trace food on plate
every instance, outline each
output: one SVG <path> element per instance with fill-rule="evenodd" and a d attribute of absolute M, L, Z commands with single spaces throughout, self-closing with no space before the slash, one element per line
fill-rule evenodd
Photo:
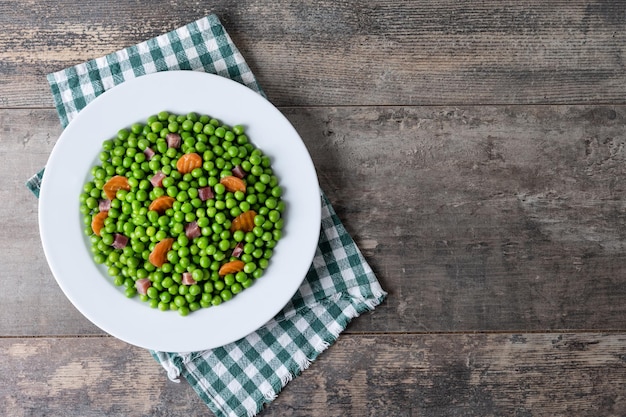
<path fill-rule="evenodd" d="M 177 311 L 183 316 L 199 309 L 216 306 L 231 299 L 259 279 L 268 267 L 275 248 L 282 235 L 285 206 L 279 181 L 272 169 L 270 158 L 252 144 L 241 125 L 229 126 L 211 117 L 194 113 L 183 115 L 162 111 L 143 122 L 121 129 L 115 137 L 104 141 L 98 164 L 92 167 L 91 174 L 80 196 L 80 211 L 83 215 L 94 261 L 105 267 L 114 284 L 124 288 L 125 296 L 137 296 L 154 308 Z"/>

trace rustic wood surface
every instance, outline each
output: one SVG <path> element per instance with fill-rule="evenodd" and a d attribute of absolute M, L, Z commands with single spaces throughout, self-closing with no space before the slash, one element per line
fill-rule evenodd
<path fill-rule="evenodd" d="M 534 415 L 573 416 L 623 415 L 623 400 L 620 395 L 626 388 L 626 356 L 623 349 L 626 335 L 586 334 L 450 334 L 434 336 L 426 334 L 397 334 L 384 337 L 352 334 L 343 336 L 299 377 L 293 380 L 261 415 L 267 416 L 470 416 Z M 165 379 L 148 352 L 108 337 L 84 337 L 80 338 L 24 338 L 0 339 L 0 346 L 6 359 L 0 362 L 0 392 L 7 391 L 2 397 L 11 416 L 56 415 L 79 417 L 88 415 L 121 416 L 207 416 L 209 412 L 187 383 L 174 384 Z"/>
<path fill-rule="evenodd" d="M 287 387 L 261 415 L 328 416 L 626 416 L 626 244 L 626 70 L 626 4 L 619 1 L 334 1 L 274 2 L 218 0 L 214 2 L 0 1 L 0 199 L 0 283 L 0 416 L 202 416 L 211 414 L 187 384 L 172 384 L 148 352 L 111 338 L 81 316 L 65 298 L 48 269 L 39 240 L 36 200 L 24 186 L 25 180 L 43 166 L 61 130 L 44 74 L 135 44 L 213 12 L 217 13 L 272 100 L 293 123 L 311 152 L 322 187 L 389 294 L 384 304 L 354 321 L 336 343 Z"/>

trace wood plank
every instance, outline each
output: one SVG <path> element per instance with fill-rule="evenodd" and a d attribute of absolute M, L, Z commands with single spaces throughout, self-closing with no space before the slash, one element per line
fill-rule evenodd
<path fill-rule="evenodd" d="M 285 109 L 287 114 L 302 135 L 315 161 L 322 188 L 328 193 L 340 217 L 359 244 L 391 297 L 373 314 L 357 320 L 352 331 L 432 331 L 578 329 L 622 329 L 626 324 L 626 307 L 624 303 L 626 262 L 624 251 L 626 190 L 621 179 L 626 177 L 625 107 L 599 106 L 521 106 L 477 107 L 399 107 L 383 108 Z"/>
<path fill-rule="evenodd" d="M 534 415 L 571 416 L 623 415 L 626 410 L 626 402 L 623 397 L 625 385 L 621 377 L 624 371 L 624 335 L 599 335 L 500 334 L 496 335 L 417 335 L 353 336 L 341 338 L 336 346 L 304 375 L 289 385 L 277 403 L 268 409 L 268 416 L 297 415 L 343 416 L 348 415 L 381 416 L 529 416 Z M 311 399 L 303 403 L 302 398 Z"/>
<path fill-rule="evenodd" d="M 50 415 L 61 415 L 69 417 L 88 416 L 172 416 L 176 415 L 205 416 L 209 414 L 205 405 L 186 382 L 178 384 L 169 381 L 164 371 L 147 350 L 137 348 L 109 337 L 92 337 L 88 338 L 32 338 L 0 339 L 4 354 L 4 360 L 0 361 L 0 369 L 7 372 L 0 376 L 2 384 L 0 391 L 0 408 L 6 416 L 20 417 Z"/>
<path fill-rule="evenodd" d="M 260 416 L 383 416 L 463 416 L 536 415 L 569 416 L 625 415 L 626 403 L 623 393 L 626 388 L 626 334 L 501 334 L 345 335 L 287 387 Z M 207 409 L 186 383 L 176 384 L 168 381 L 164 372 L 146 351 L 107 337 L 79 338 L 0 338 L 0 346 L 6 358 L 0 362 L 0 406 L 6 414 L 17 417 L 38 415 L 91 416 L 139 416 L 210 415 Z"/>
<path fill-rule="evenodd" d="M 388 107 L 282 108 L 304 138 L 316 165 L 321 185 L 391 296 L 379 309 L 356 320 L 349 328 L 352 332 L 477 331 L 528 331 L 580 329 L 617 330 L 626 328 L 625 284 L 626 188 L 620 178 L 626 177 L 626 138 L 623 127 L 626 116 L 626 106 L 523 106 L 475 107 Z M 0 305 L 6 306 L 0 319 L 0 336 L 100 334 L 68 304 L 48 271 L 38 237 L 35 199 L 23 187 L 24 180 L 42 166 L 60 129 L 53 110 L 0 110 L 0 156 L 8 163 L 0 165 L 0 174 L 9 186 L 0 189 L 0 198 L 17 203 L 0 207 L 0 222 L 10 229 L 0 236 L 0 263 L 13 291 L 0 291 Z"/>
<path fill-rule="evenodd" d="M 270 7 L 260 0 L 219 0 L 203 7 L 195 3 L 177 4 L 173 14 L 171 2 L 160 0 L 152 2 L 149 7 L 137 2 L 110 3 L 95 1 L 58 0 L 44 3 L 11 0 L 0 3 L 0 107 L 36 107 L 52 105 L 45 74 L 106 54 L 168 31 L 212 12 L 217 13 L 251 65 L 272 101 L 278 105 L 373 105 L 573 103 L 623 103 L 626 96 L 626 76 L 623 70 L 625 34 L 623 27 L 626 5 L 619 1 L 588 2 L 584 0 L 547 2 L 536 0 L 528 2 L 484 0 L 472 2 L 471 6 L 451 0 L 435 2 L 398 0 L 306 2 L 277 1 Z"/>
<path fill-rule="evenodd" d="M 71 334 L 92 334 L 101 332 L 79 313 L 63 295 L 47 265 L 39 237 L 37 200 L 25 186 L 26 180 L 44 166 L 61 130 L 56 112 L 49 110 L 30 110 L 8 111 L 0 111 L 0 157 L 4 161 L 0 166 L 0 176 L 3 180 L 3 185 L 0 189 L 0 201 L 11 203 L 0 205 L 0 222 L 3 226 L 3 231 L 0 235 L 0 276 L 7 287 L 0 297 L 2 312 L 0 316 L 0 335 Z"/>

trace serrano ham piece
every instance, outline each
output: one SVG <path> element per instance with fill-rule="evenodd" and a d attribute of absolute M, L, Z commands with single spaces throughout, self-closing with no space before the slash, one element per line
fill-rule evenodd
<path fill-rule="evenodd" d="M 196 221 L 192 221 L 185 226 L 185 234 L 187 238 L 191 240 L 192 239 L 200 236 L 201 234 L 201 230 Z"/>
<path fill-rule="evenodd" d="M 196 283 L 196 282 L 193 278 L 191 273 L 189 272 L 184 272 L 182 275 L 182 284 L 187 285 L 192 285 Z"/>
<path fill-rule="evenodd" d="M 112 246 L 116 249 L 120 249 L 124 248 L 127 244 L 128 242 L 128 238 L 122 234 L 116 233 L 114 236 L 114 240 L 112 244 Z"/>
<path fill-rule="evenodd" d="M 155 187 L 162 187 L 162 181 L 166 176 L 165 174 L 160 171 L 158 171 L 150 180 L 150 181 L 154 188 Z"/>
<path fill-rule="evenodd" d="M 244 245 L 243 242 L 239 242 L 235 247 L 233 250 L 232 255 L 234 257 L 235 257 L 239 258 L 243 252 Z"/>
<path fill-rule="evenodd" d="M 99 200 L 99 211 L 102 212 L 109 211 L 111 207 L 111 200 L 107 199 L 103 199 Z"/>
<path fill-rule="evenodd" d="M 173 148 L 179 148 L 181 144 L 181 137 L 179 134 L 170 132 L 166 136 L 166 140 L 168 147 Z"/>
<path fill-rule="evenodd" d="M 246 174 L 245 172 L 239 164 L 232 169 L 232 175 L 241 179 L 243 179 L 244 178 Z"/>
<path fill-rule="evenodd" d="M 149 147 L 148 147 L 143 151 L 145 155 L 147 160 L 150 161 L 155 154 L 155 152 Z"/>
<path fill-rule="evenodd" d="M 213 191 L 210 186 L 209 186 L 198 189 L 198 195 L 201 200 L 205 201 L 215 197 Z"/>
<path fill-rule="evenodd" d="M 151 281 L 147 278 L 143 278 L 136 281 L 135 280 L 135 285 L 138 293 L 144 295 L 147 293 L 148 288 L 152 287 L 151 286 Z"/>

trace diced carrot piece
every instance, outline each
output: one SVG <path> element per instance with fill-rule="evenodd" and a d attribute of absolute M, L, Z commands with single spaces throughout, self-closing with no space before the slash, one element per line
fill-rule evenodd
<path fill-rule="evenodd" d="M 157 267 L 161 267 L 167 260 L 167 253 L 172 247 L 174 240 L 173 238 L 165 238 L 156 244 L 154 248 L 150 254 L 148 259 L 150 263 Z"/>
<path fill-rule="evenodd" d="M 236 260 L 228 262 L 221 266 L 218 272 L 220 276 L 224 276 L 228 274 L 232 274 L 240 271 L 243 270 L 245 264 L 243 261 L 239 260 Z"/>
<path fill-rule="evenodd" d="M 176 166 L 178 171 L 183 174 L 190 173 L 194 169 L 202 167 L 203 161 L 201 156 L 196 153 L 189 153 L 181 156 L 177 162 Z"/>
<path fill-rule="evenodd" d="M 127 190 L 127 192 L 131 188 L 129 184 L 128 180 L 125 176 L 116 175 L 110 179 L 104 184 L 103 189 L 106 195 L 109 200 L 113 200 L 116 196 L 117 191 L 121 189 Z"/>
<path fill-rule="evenodd" d="M 237 230 L 241 230 L 245 232 L 250 232 L 254 227 L 254 219 L 257 214 L 254 210 L 249 210 L 242 213 L 233 219 L 231 225 L 230 231 L 233 232 Z"/>
<path fill-rule="evenodd" d="M 220 183 L 224 185 L 227 191 L 233 192 L 238 191 L 246 192 L 246 186 L 245 182 L 241 179 L 237 177 L 233 176 L 226 176 L 220 179 Z"/>
<path fill-rule="evenodd" d="M 173 197 L 168 196 L 164 195 L 157 198 L 151 202 L 148 209 L 153 210 L 159 213 L 159 214 L 163 214 L 166 210 L 172 207 L 175 200 Z"/>
<path fill-rule="evenodd" d="M 94 215 L 92 219 L 91 226 L 92 229 L 94 233 L 98 236 L 100 236 L 102 228 L 104 228 L 104 222 L 105 220 L 108 216 L 108 211 L 101 211 Z"/>

